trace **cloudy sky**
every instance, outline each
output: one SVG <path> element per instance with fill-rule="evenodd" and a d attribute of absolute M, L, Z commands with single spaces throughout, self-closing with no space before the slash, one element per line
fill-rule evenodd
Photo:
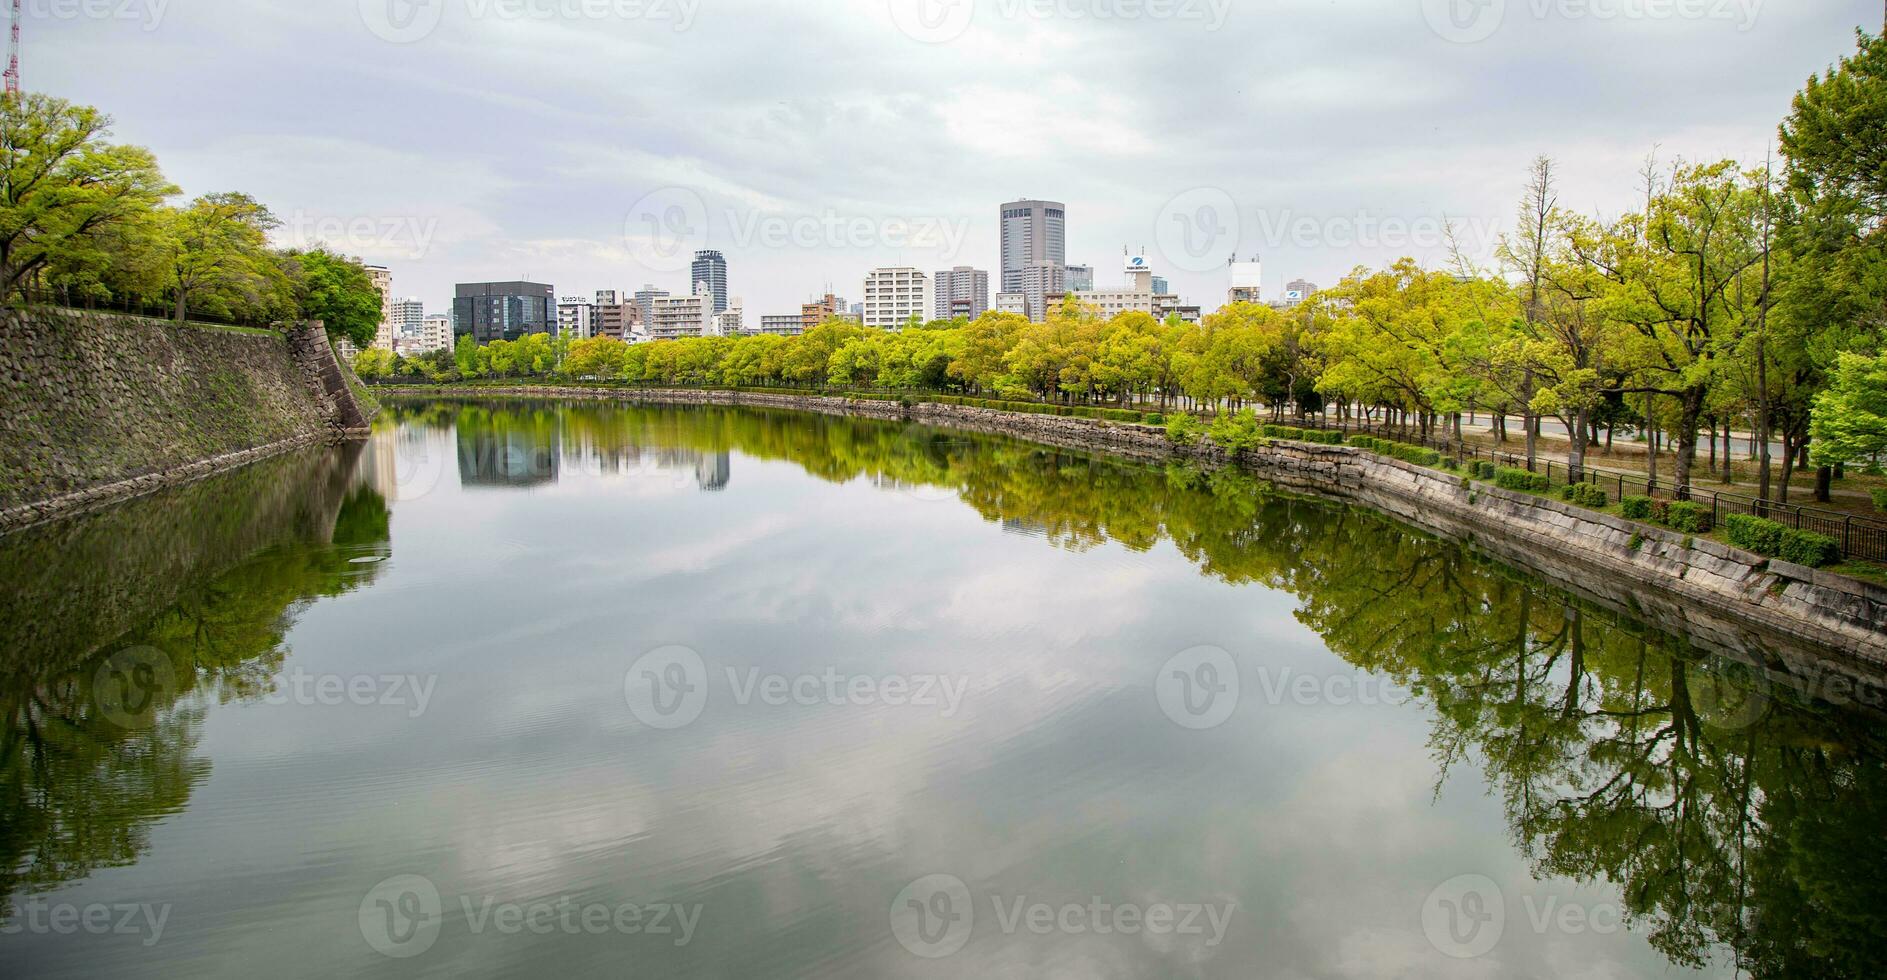
<path fill-rule="evenodd" d="M 1268 294 L 1297 276 L 1328 284 L 1358 264 L 1379 265 L 1402 255 L 1443 263 L 1447 220 L 1470 251 L 1485 254 L 1513 211 L 1530 158 L 1546 152 L 1562 165 L 1564 204 L 1608 213 L 1630 205 L 1639 162 L 1656 146 L 1664 158 L 1760 160 L 1801 81 L 1853 49 L 1856 27 L 1880 30 L 1882 0 L 699 0 L 25 0 L 25 85 L 108 110 L 121 140 L 150 146 L 186 194 L 244 189 L 282 217 L 284 240 L 321 240 L 394 269 L 395 291 L 444 310 L 454 282 L 531 277 L 570 295 L 650 283 L 685 292 L 687 252 L 709 246 L 727 253 L 732 291 L 752 314 L 789 312 L 825 286 L 856 300 L 865 270 L 880 265 L 996 267 L 1000 202 L 1031 196 L 1067 202 L 1070 262 L 1094 264 L 1101 287 L 1119 281 L 1122 249 L 1143 249 L 1189 299 L 1211 309 L 1223 301 L 1228 256 L 1262 254 Z"/>

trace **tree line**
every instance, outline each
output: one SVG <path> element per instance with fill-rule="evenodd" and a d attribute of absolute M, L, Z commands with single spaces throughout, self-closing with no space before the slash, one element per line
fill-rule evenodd
<path fill-rule="evenodd" d="M 1001 312 L 885 332 L 834 319 L 798 336 L 706 337 L 648 344 L 536 337 L 460 346 L 411 362 L 370 354 L 362 373 L 453 378 L 552 376 L 663 384 L 841 386 L 960 391 L 1007 398 L 1213 411 L 1263 404 L 1277 414 L 1331 410 L 1344 418 L 1388 419 L 1426 434 L 1460 436 L 1465 413 L 1492 412 L 1502 442 L 1512 417 L 1533 460 L 1542 419 L 1558 420 L 1568 434 L 1567 466 L 1578 480 L 1592 444 L 1622 425 L 1646 434 L 1653 479 L 1661 450 L 1674 451 L 1676 483 L 1694 483 L 1700 450 L 1724 445 L 1726 481 L 1731 431 L 1751 431 L 1759 448 L 1761 494 L 1787 500 L 1791 476 L 1813 459 L 1824 500 L 1833 466 L 1877 461 L 1887 444 L 1887 120 L 1887 42 L 1861 32 L 1858 51 L 1806 84 L 1779 130 L 1779 158 L 1760 163 L 1647 160 L 1635 180 L 1641 205 L 1621 215 L 1586 214 L 1560 203 L 1558 167 L 1546 156 L 1531 164 L 1514 226 L 1485 268 L 1459 252 L 1441 269 L 1404 259 L 1384 269 L 1360 268 L 1292 310 L 1234 303 L 1194 325 L 1135 312 L 1104 318 L 1069 298 L 1040 324 Z M 1781 444 L 1780 488 L 1774 487 L 1770 444 Z"/>
<path fill-rule="evenodd" d="M 111 119 L 97 109 L 38 93 L 0 97 L 0 298 L 9 303 L 46 303 L 138 313 L 160 310 L 178 321 L 201 318 L 256 325 L 301 319 L 323 319 L 330 333 L 364 346 L 372 342 L 382 318 L 382 299 L 359 260 L 319 247 L 306 250 L 272 248 L 268 234 L 281 224 L 265 205 L 243 192 L 213 192 L 184 203 L 167 203 L 182 192 L 165 178 L 149 149 L 109 142 Z"/>

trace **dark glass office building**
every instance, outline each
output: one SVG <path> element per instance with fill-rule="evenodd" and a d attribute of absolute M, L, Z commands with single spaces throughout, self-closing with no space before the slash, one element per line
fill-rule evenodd
<path fill-rule="evenodd" d="M 558 315 L 554 286 L 543 284 L 517 281 L 507 282 L 457 284 L 453 309 L 454 338 L 469 333 L 479 345 L 500 339 L 514 341 L 528 334 L 539 333 L 556 334 Z"/>

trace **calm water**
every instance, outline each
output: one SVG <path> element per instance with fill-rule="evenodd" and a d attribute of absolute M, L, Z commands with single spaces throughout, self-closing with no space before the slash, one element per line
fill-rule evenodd
<path fill-rule="evenodd" d="M 3 974 L 95 976 L 1352 977 L 1734 975 L 1870 975 L 1887 949 L 1887 773 L 1879 692 L 1827 681 L 1808 693 L 1366 512 L 1271 492 L 1247 477 L 1135 465 L 918 427 L 772 413 L 512 405 L 402 406 L 367 445 L 290 456 L 83 519 L 0 539 L 0 697 L 5 699 Z"/>

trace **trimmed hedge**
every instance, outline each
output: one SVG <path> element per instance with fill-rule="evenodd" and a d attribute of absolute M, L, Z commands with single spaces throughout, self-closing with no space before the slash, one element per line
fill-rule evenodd
<path fill-rule="evenodd" d="M 1634 520 L 1649 520 L 1652 516 L 1654 502 L 1652 498 L 1645 496 L 1625 496 L 1620 500 L 1623 517 Z"/>
<path fill-rule="evenodd" d="M 1687 501 L 1676 501 L 1668 505 L 1664 519 L 1665 523 L 1675 530 L 1691 534 L 1707 534 L 1713 530 L 1713 525 L 1711 511 L 1698 503 Z"/>
<path fill-rule="evenodd" d="M 1501 488 L 1515 491 L 1544 493 L 1552 490 L 1552 482 L 1549 476 L 1515 468 L 1498 468 L 1495 477 L 1495 483 Z"/>
<path fill-rule="evenodd" d="M 1733 545 L 1769 557 L 1774 557 L 1810 567 L 1822 567 L 1840 561 L 1840 549 L 1836 542 L 1827 536 L 1790 528 L 1777 522 L 1745 514 L 1728 516 L 1725 523 L 1728 538 Z"/>
<path fill-rule="evenodd" d="M 1595 485 L 1586 483 L 1568 484 L 1560 490 L 1562 499 L 1583 506 L 1594 508 L 1604 508 L 1609 504 L 1609 498 L 1605 491 Z"/>

